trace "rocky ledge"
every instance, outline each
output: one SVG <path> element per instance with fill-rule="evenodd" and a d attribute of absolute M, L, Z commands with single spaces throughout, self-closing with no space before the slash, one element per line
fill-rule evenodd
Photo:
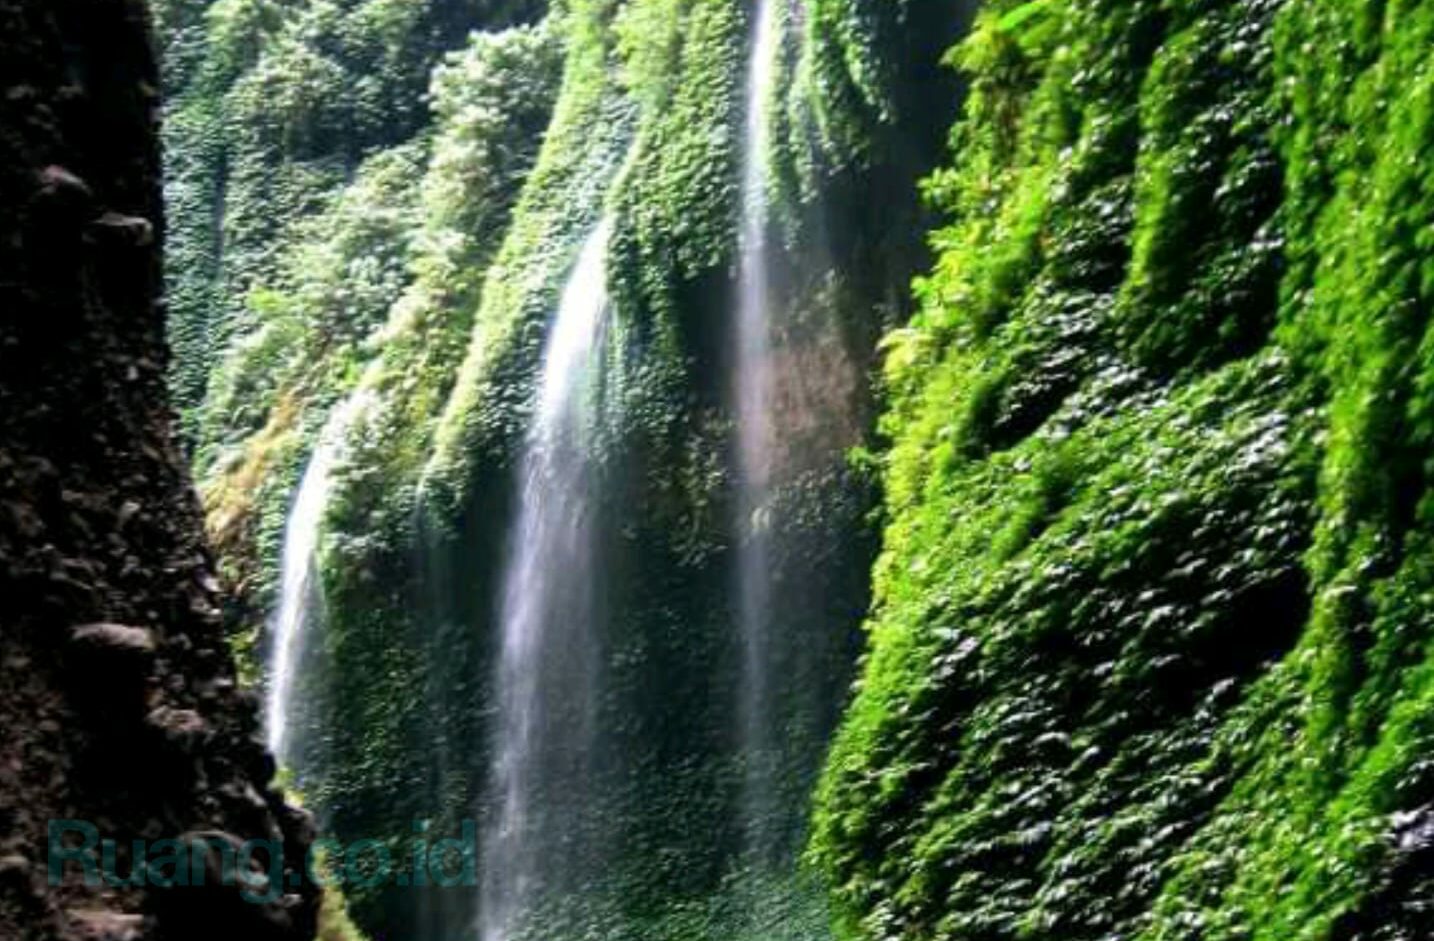
<path fill-rule="evenodd" d="M 257 703 L 238 683 L 223 633 L 210 557 L 203 543 L 199 509 L 174 439 L 165 388 L 159 246 L 162 227 L 156 135 L 158 83 L 144 4 L 138 0 L 0 0 L 0 937 L 18 941 L 195 939 L 298 940 L 313 937 L 319 891 L 302 873 L 313 824 L 272 786 L 275 767 L 258 736 Z M 187 881 L 154 860 L 136 858 L 136 840 L 190 862 Z M 227 848 L 265 846 L 270 854 L 248 852 L 238 874 L 226 871 Z"/>

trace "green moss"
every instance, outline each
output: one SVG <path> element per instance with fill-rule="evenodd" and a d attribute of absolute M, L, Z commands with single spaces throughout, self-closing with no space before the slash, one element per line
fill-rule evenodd
<path fill-rule="evenodd" d="M 819 784 L 810 854 L 848 937 L 1331 941 L 1419 936 L 1429 867 L 1400 845 L 1434 804 L 1430 448 L 1434 441 L 1434 176 L 1434 6 L 1422 0 L 992 0 L 951 56 L 969 93 L 925 197 L 944 216 L 911 306 L 895 292 L 920 257 L 912 195 L 953 97 L 929 72 L 967 5 L 814 0 L 781 7 L 780 79 L 767 99 L 776 341 L 792 421 L 773 505 L 774 577 L 793 608 L 773 672 L 798 677 L 811 702 L 780 702 L 782 839 L 799 840 L 814 761 L 841 690 L 864 591 L 871 464 L 881 473 L 884 534 L 862 677 Z M 328 619 L 311 688 L 329 730 L 305 787 L 339 835 L 403 840 L 414 818 L 450 823 L 471 813 L 487 773 L 488 658 L 515 462 L 545 329 L 578 245 L 604 212 L 615 221 L 609 260 L 614 305 L 602 447 L 611 677 L 600 721 L 613 765 L 596 784 L 588 842 L 605 846 L 601 878 L 534 916 L 541 928 L 695 939 L 819 934 L 823 900 L 788 871 L 740 871 L 740 757 L 730 751 L 736 666 L 728 601 L 733 532 L 726 348 L 734 266 L 748 7 L 719 0 L 571 0 L 545 26 L 465 37 L 534 14 L 532 3 L 158 1 L 169 98 L 170 302 L 176 390 L 240 620 L 258 624 L 274 584 L 287 505 L 317 432 L 340 397 L 365 395 L 326 516 L 321 566 Z M 421 900 L 359 890 L 351 901 L 364 924 L 418 924 Z M 842 451 L 867 441 L 873 406 L 863 380 L 884 329 L 879 453 L 848 469 Z"/>
<path fill-rule="evenodd" d="M 606 489 L 603 514 L 607 660 L 600 752 L 613 757 L 587 786 L 586 812 L 563 849 L 575 867 L 590 866 L 585 891 L 544 904 L 533 916 L 534 932 L 631 931 L 669 938 L 766 936 L 743 909 L 754 879 L 764 882 L 764 906 L 788 898 L 789 931 L 808 937 L 824 919 L 822 900 L 810 885 L 796 892 L 790 866 L 754 876 L 738 866 L 740 761 L 731 751 L 736 662 L 727 604 L 730 557 L 727 384 L 723 374 L 735 235 L 744 20 L 728 2 L 574 3 L 559 24 L 566 55 L 557 105 L 496 253 L 444 266 L 476 289 L 469 345 L 432 428 L 412 437 L 386 429 L 381 407 L 351 438 L 355 450 L 328 521 L 332 548 L 323 563 L 336 733 L 318 793 L 342 833 L 399 832 L 414 815 L 451 821 L 471 813 L 488 777 L 489 662 L 517 449 L 526 425 L 544 331 L 579 244 L 604 211 L 614 219 L 609 261 L 614 323 L 606 344 L 608 400 L 598 458 Z M 782 312 L 793 359 L 814 381 L 793 393 L 810 413 L 842 416 L 834 425 L 800 428 L 801 453 L 774 509 L 785 522 L 779 575 L 804 602 L 782 668 L 801 675 L 806 702 L 792 703 L 780 799 L 784 846 L 800 834 L 811 776 L 844 685 L 869 549 L 862 520 L 872 496 L 864 478 L 844 471 L 842 450 L 865 433 L 861 371 L 892 275 L 867 259 L 893 250 L 853 234 L 797 251 L 784 264 Z M 384 470 L 396 439 L 425 461 L 418 479 Z M 357 911 L 404 922 L 401 898 L 361 899 Z M 404 301 L 388 331 L 373 340 L 386 357 L 405 343 L 395 329 Z M 861 192 L 860 162 L 832 153 L 830 165 L 850 168 L 846 184 Z M 403 383 L 413 370 L 399 367 L 377 387 Z M 435 318 L 454 307 L 446 296 L 431 302 Z"/>
<path fill-rule="evenodd" d="M 514 210 L 513 221 L 486 274 L 471 343 L 439 425 L 427 475 L 432 499 L 441 507 L 440 518 L 457 515 L 454 500 L 461 499 L 478 469 L 502 461 L 521 437 L 527 412 L 522 390 L 532 376 L 544 326 L 580 243 L 603 211 L 607 188 L 622 162 L 631 120 L 631 107 L 620 94 L 610 73 L 612 4 L 595 0 L 576 4 L 563 25 L 567 45 L 562 86 L 537 161 Z"/>
<path fill-rule="evenodd" d="M 490 774 L 491 654 L 517 453 L 528 419 L 541 344 L 579 244 L 605 212 L 615 225 L 608 258 L 614 309 L 604 352 L 608 393 L 599 449 L 608 674 L 600 717 L 604 766 L 564 852 L 591 875 L 583 892 L 544 904 L 534 923 L 551 933 L 640 933 L 651 938 L 771 938 L 775 920 L 790 937 L 821 936 L 825 899 L 791 865 L 819 755 L 846 686 L 872 549 L 870 476 L 846 468 L 844 450 L 867 439 L 872 413 L 865 377 L 879 325 L 899 317 L 915 259 L 916 177 L 933 156 L 931 102 L 954 100 L 950 83 L 926 80 L 955 23 L 945 9 L 824 3 L 819 26 L 783 3 L 781 76 L 766 105 L 773 132 L 774 314 L 792 423 L 771 516 L 778 531 L 772 569 L 790 606 L 775 667 L 794 686 L 770 717 L 783 732 L 772 827 L 784 858 L 755 873 L 741 861 L 743 760 L 732 748 L 740 668 L 730 605 L 734 532 L 727 360 L 736 241 L 748 10 L 725 0 L 572 0 L 539 29 L 480 34 L 457 53 L 455 7 L 503 19 L 506 4 L 226 0 L 209 20 L 176 2 L 168 9 L 176 115 L 193 115 L 192 136 L 174 124 L 177 249 L 207 266 L 171 270 L 172 320 L 189 428 L 226 570 L 243 595 L 242 619 L 259 624 L 277 579 L 284 515 L 317 434 L 338 401 L 359 394 L 366 405 L 348 433 L 322 525 L 323 614 L 300 696 L 317 728 L 298 774 L 328 832 L 401 844 L 416 819 L 442 830 L 477 811 Z M 366 929 L 472 925 L 471 901 L 390 888 L 352 891 L 352 912 Z M 414 87 L 437 61 L 426 103 Z"/>
<path fill-rule="evenodd" d="M 366 159 L 379 150 L 417 141 L 430 121 L 424 95 L 432 68 L 446 51 L 460 48 L 472 27 L 534 17 L 536 4 L 513 0 L 425 3 L 244 0 L 167 0 L 157 5 L 156 22 L 165 46 L 167 195 L 171 207 L 167 276 L 170 330 L 176 353 L 173 387 L 191 445 L 202 449 L 213 441 L 198 425 L 198 413 L 219 360 L 232 343 L 258 327 L 244 303 L 251 289 L 276 287 L 285 258 L 311 234 L 302 224 L 327 208 Z"/>
<path fill-rule="evenodd" d="M 886 531 L 864 673 L 820 787 L 811 858 L 831 880 L 847 935 L 866 938 L 1104 938 L 1197 939 L 1401 937 L 1429 883 L 1397 850 L 1396 828 L 1429 804 L 1430 642 L 1426 597 L 1424 350 L 1431 284 L 1420 230 L 1434 214 L 1428 179 L 1416 158 L 1434 139 L 1428 90 L 1431 9 L 1427 4 L 1286 2 L 993 3 L 956 57 L 972 82 L 965 115 L 953 133 L 954 165 L 932 176 L 927 190 L 954 219 L 932 237 L 939 259 L 918 287 L 922 311 L 886 341 Z"/>

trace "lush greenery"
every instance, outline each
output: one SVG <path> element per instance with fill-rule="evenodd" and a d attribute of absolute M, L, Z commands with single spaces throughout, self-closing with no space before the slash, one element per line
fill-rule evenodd
<path fill-rule="evenodd" d="M 849 678 L 875 542 L 865 519 L 875 497 L 868 465 L 847 466 L 846 449 L 866 440 L 872 414 L 866 379 L 880 331 L 906 317 L 906 284 L 922 254 L 916 179 L 930 169 L 955 101 L 954 82 L 937 65 L 960 11 L 846 2 L 782 5 L 779 77 L 763 107 L 771 136 L 775 290 L 786 400 L 797 404 L 772 513 L 781 537 L 775 564 L 790 609 L 776 655 L 794 690 L 768 717 L 783 741 L 771 830 L 782 859 L 755 873 L 742 863 L 742 756 L 734 750 L 740 653 L 731 599 L 733 545 L 748 535 L 733 517 L 728 356 L 750 10 L 728 0 L 575 0 L 552 7 L 445 0 L 226 0 L 212 4 L 178 0 L 157 6 L 167 47 L 171 324 L 174 385 L 234 604 L 235 636 L 262 662 L 264 613 L 274 605 L 285 517 L 303 468 L 340 401 L 352 404 L 322 528 L 323 627 L 306 656 L 298 779 L 326 828 L 345 839 L 382 837 L 402 859 L 418 822 L 444 835 L 478 811 L 490 777 L 491 649 L 516 466 L 543 337 L 579 245 L 604 214 L 613 222 L 608 263 L 614 322 L 606 344 L 602 440 L 605 682 L 600 771 L 574 787 L 587 808 L 554 852 L 584 889 L 545 902 L 533 930 L 660 938 L 756 938 L 821 936 L 827 918 L 821 891 L 793 865 L 812 781 Z M 451 934 L 472 928 L 474 894 L 388 887 L 348 887 L 354 918 L 367 929 Z"/>
<path fill-rule="evenodd" d="M 325 826 L 344 839 L 383 837 L 401 859 L 417 824 L 444 834 L 486 807 L 494 623 L 521 446 L 546 329 L 579 246 L 603 217 L 612 223 L 600 434 L 603 685 L 595 760 L 581 781 L 546 780 L 549 799 L 585 807 L 550 848 L 555 889 L 533 912 L 532 936 L 670 939 L 819 939 L 832 912 L 844 939 L 1416 940 L 1434 909 L 1434 496 L 1428 455 L 1434 452 L 1434 4 L 1424 0 L 811 0 L 780 3 L 777 79 L 768 93 L 771 303 L 783 420 L 776 495 L 757 519 L 735 519 L 730 369 L 750 6 L 730 0 L 334 0 L 161 0 L 154 4 L 166 49 L 170 304 L 174 391 L 233 598 L 234 637 L 260 662 L 289 500 L 338 403 L 355 405 L 326 509 L 320 562 L 324 623 L 307 661 L 299 780 Z M 741 652 L 732 590 L 735 548 L 770 531 L 781 614 L 770 670 L 786 682 L 766 715 L 778 755 L 735 748 Z M 361 928 L 441 934 L 472 928 L 473 895 L 352 886 L 347 894 Z M 772 861 L 744 857 L 743 780 L 753 761 L 773 769 Z M 845 702 L 868 598 L 874 597 L 855 693 Z"/>
<path fill-rule="evenodd" d="M 229 0 L 213 3 L 171 0 L 154 4 L 158 28 L 165 41 L 167 200 L 170 207 L 167 296 L 174 352 L 173 389 L 209 505 L 211 526 L 227 575 L 251 610 L 262 610 L 271 595 L 284 516 L 305 455 L 335 400 L 355 385 L 374 352 L 366 342 L 390 318 L 398 349 L 385 354 L 391 376 L 402 357 L 423 357 L 439 373 L 466 339 L 464 314 L 473 290 L 471 265 L 483 258 L 482 229 L 499 228 L 532 155 L 551 100 L 557 52 L 540 31 L 465 40 L 470 29 L 536 15 L 534 4 L 463 2 L 438 3 Z M 408 307 L 389 318 L 402 297 Z M 446 316 L 421 315 L 437 306 Z"/>
<path fill-rule="evenodd" d="M 1434 885 L 1426 830 L 1434 800 L 1434 635 L 1430 603 L 1429 356 L 1434 118 L 1434 5 L 1415 1 L 991 2 L 952 59 L 970 78 L 971 95 L 952 137 L 953 163 L 928 179 L 928 194 L 953 220 L 932 237 L 940 258 L 919 286 L 921 313 L 885 340 L 886 528 L 863 676 L 820 785 L 811 860 L 831 878 L 846 936 L 863 938 L 1320 939 L 1424 937 Z"/>

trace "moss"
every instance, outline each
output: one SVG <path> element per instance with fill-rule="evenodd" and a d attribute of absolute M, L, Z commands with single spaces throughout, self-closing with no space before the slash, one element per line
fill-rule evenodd
<path fill-rule="evenodd" d="M 502 459 L 520 439 L 526 413 L 521 390 L 531 377 L 543 328 L 579 244 L 603 211 L 607 186 L 622 163 L 632 109 L 617 91 L 607 67 L 611 54 L 611 4 L 595 1 L 576 5 L 565 23 L 567 47 L 562 86 L 535 165 L 514 210 L 513 222 L 486 274 L 471 343 L 439 425 L 426 477 L 446 515 L 452 516 L 452 489 L 463 491 L 482 462 Z"/>
<path fill-rule="evenodd" d="M 172 208 L 167 280 L 170 330 L 178 354 L 172 385 L 191 445 L 202 448 L 211 441 L 197 426 L 198 414 L 219 359 L 235 339 L 257 328 L 244 300 L 253 288 L 273 288 L 284 258 L 312 234 L 299 224 L 328 207 L 360 164 L 380 150 L 416 141 L 430 122 L 424 94 L 432 68 L 445 52 L 461 47 L 471 28 L 534 18 L 537 4 L 514 0 L 462 0 L 456 3 L 333 2 L 325 0 L 279 3 L 272 0 L 166 0 L 155 13 L 165 50 L 167 197 Z"/>
<path fill-rule="evenodd" d="M 780 78 L 767 101 L 776 343 L 787 407 L 773 576 L 792 608 L 775 668 L 807 692 L 773 708 L 784 731 L 780 839 L 800 840 L 815 758 L 841 698 L 869 557 L 870 465 L 881 474 L 883 539 L 861 678 L 819 784 L 809 853 L 846 936 L 872 938 L 1329 939 L 1416 937 L 1434 888 L 1411 840 L 1434 804 L 1434 651 L 1430 639 L 1431 258 L 1434 7 L 1420 0 L 991 0 L 949 59 L 968 89 L 946 162 L 922 186 L 940 224 L 911 304 L 900 287 L 923 256 L 913 192 L 956 97 L 930 70 L 972 5 L 814 0 L 781 6 Z M 400 840 L 413 819 L 457 820 L 484 788 L 489 648 L 515 460 L 550 311 L 582 237 L 607 212 L 614 326 L 604 353 L 611 395 L 600 444 L 611 682 L 600 718 L 610 762 L 571 854 L 608 846 L 588 891 L 547 901 L 533 929 L 634 931 L 653 938 L 772 937 L 767 915 L 799 936 L 818 935 L 824 901 L 788 870 L 746 871 L 739 861 L 741 759 L 731 748 L 737 653 L 731 640 L 732 487 L 726 346 L 735 251 L 746 8 L 718 0 L 571 0 L 544 27 L 464 37 L 534 13 L 529 3 L 159 2 L 168 53 L 173 375 L 227 575 L 242 589 L 251 625 L 274 587 L 286 504 L 319 427 L 340 397 L 366 395 L 327 514 L 321 564 L 328 621 L 311 689 L 333 728 L 305 783 L 336 832 Z M 363 923 L 417 924 L 419 900 L 357 891 L 353 908 Z M 864 377 L 882 332 L 880 447 Z"/>
<path fill-rule="evenodd" d="M 727 387 L 721 371 L 735 234 L 740 82 L 746 24 L 729 3 L 691 1 L 621 8 L 598 2 L 573 4 L 558 27 L 565 41 L 564 74 L 556 108 L 495 255 L 464 266 L 477 288 L 470 344 L 430 436 L 411 439 L 426 461 L 416 486 L 385 475 L 383 453 L 393 439 L 376 423 L 356 436 L 357 450 L 330 519 L 333 551 L 323 565 L 334 657 L 342 689 L 333 692 L 344 730 L 321 792 L 341 832 L 392 831 L 416 813 L 451 820 L 468 814 L 487 777 L 487 677 L 516 453 L 526 423 L 542 337 L 577 246 L 603 211 L 615 220 L 609 262 L 614 324 L 606 347 L 608 396 L 598 460 L 604 480 L 606 689 L 599 752 L 611 757 L 586 785 L 586 813 L 566 836 L 562 853 L 590 877 L 583 891 L 543 906 L 533 916 L 533 931 L 640 930 L 651 937 L 762 935 L 742 911 L 749 875 L 738 865 L 740 763 L 730 750 L 736 666 L 727 601 L 730 558 Z M 790 318 L 791 362 L 820 375 L 798 398 L 810 416 L 841 414 L 834 427 L 802 428 L 803 451 L 778 502 L 787 526 L 779 566 L 791 596 L 812 600 L 791 626 L 790 672 L 800 677 L 812 701 L 793 702 L 780 824 L 787 847 L 800 834 L 811 775 L 844 685 L 870 550 L 865 538 L 830 551 L 831 540 L 859 532 L 872 495 L 865 481 L 842 470 L 842 448 L 865 434 L 861 343 L 894 283 L 887 268 L 852 274 L 855 236 L 786 261 L 781 318 Z M 825 917 L 811 886 L 793 895 L 793 931 L 808 932 Z M 770 901 L 794 878 L 789 867 L 765 874 Z M 392 897 L 381 910 L 404 923 Z M 378 911 L 372 898 L 359 904 L 366 919 Z M 394 336 L 374 339 L 386 351 Z"/>
<path fill-rule="evenodd" d="M 1430 285 L 1416 232 L 1434 209 L 1415 158 L 1429 143 L 1429 5 L 1286 3 L 992 4 L 954 58 L 970 75 L 971 98 L 952 136 L 956 157 L 927 187 L 953 221 L 932 235 L 938 261 L 918 284 L 921 312 L 886 340 L 886 529 L 863 675 L 819 788 L 811 860 L 830 878 L 846 935 L 866 938 L 1121 937 L 1200 939 L 1403 937 L 1429 881 L 1398 847 L 1397 821 L 1417 819 L 1428 802 L 1429 626 L 1417 600 L 1424 592 L 1423 357 Z"/>
<path fill-rule="evenodd" d="M 756 873 L 741 860 L 742 761 L 732 744 L 740 676 L 730 606 L 733 534 L 728 359 L 748 17 L 727 0 L 572 0 L 540 28 L 482 34 L 440 62 L 421 108 L 412 77 L 440 59 L 448 4 L 306 3 L 269 6 L 235 0 L 224 30 L 173 9 L 174 73 L 199 117 L 230 122 L 214 155 L 175 137 L 194 169 L 184 246 L 211 267 L 171 275 L 190 295 L 172 319 L 198 461 L 225 557 L 256 624 L 277 578 L 284 513 L 317 433 L 339 400 L 358 395 L 367 404 L 348 432 L 323 523 L 320 564 L 324 614 L 302 694 L 319 729 L 297 771 L 326 829 L 342 838 L 405 839 L 415 818 L 443 829 L 475 812 L 489 775 L 490 660 L 516 462 L 544 335 L 579 243 L 605 212 L 615 223 L 609 258 L 613 326 L 603 352 L 608 393 L 597 462 L 603 479 L 605 689 L 601 772 L 561 852 L 589 877 L 583 891 L 544 905 L 533 923 L 550 933 L 639 932 L 651 937 L 771 937 L 754 912 L 782 918 L 793 937 L 820 933 L 825 900 L 792 870 L 812 777 L 847 682 L 872 549 L 870 477 L 846 468 L 844 450 L 867 439 L 873 410 L 864 378 L 879 325 L 902 315 L 902 286 L 914 267 L 915 178 L 932 158 L 929 102 L 955 99 L 951 82 L 927 80 L 955 25 L 950 11 L 826 4 L 819 29 L 784 3 L 782 77 L 771 96 L 774 225 L 784 234 L 773 292 L 784 384 L 793 414 L 773 516 L 780 533 L 772 571 L 796 614 L 785 621 L 778 668 L 794 685 L 770 718 L 785 744 L 772 828 L 783 859 Z M 471 926 L 470 901 L 390 888 L 351 892 L 353 916 L 363 927 Z M 198 30 L 210 45 L 202 55 L 189 48 Z"/>

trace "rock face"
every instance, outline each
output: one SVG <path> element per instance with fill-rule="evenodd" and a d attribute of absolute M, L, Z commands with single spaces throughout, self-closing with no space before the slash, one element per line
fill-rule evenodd
<path fill-rule="evenodd" d="M 51 820 L 83 821 L 118 845 L 220 831 L 237 840 L 282 838 L 285 894 L 249 913 L 242 936 L 255 941 L 313 937 L 318 889 L 294 884 L 312 833 L 270 786 L 274 765 L 258 743 L 255 704 L 237 686 L 216 606 L 210 560 L 201 538 L 199 509 L 172 437 L 165 388 L 158 236 L 162 229 L 156 140 L 157 86 L 144 4 L 138 1 L 0 0 L 0 524 L 0 937 L 11 939 L 218 937 L 235 925 L 199 925 L 191 907 L 136 885 L 85 885 L 79 863 L 70 864 L 56 885 L 49 877 L 47 842 Z"/>
<path fill-rule="evenodd" d="M 1024 938 L 1069 941 L 1427 941 L 1434 936 L 1434 616 L 1434 464 L 1434 280 L 1429 262 L 1434 189 L 1427 158 L 1434 146 L 1434 3 L 1307 0 L 990 0 L 953 59 L 968 71 L 972 93 L 932 192 L 952 219 L 932 239 L 940 257 L 918 286 L 923 309 L 886 341 L 884 533 L 865 662 L 818 791 L 811 856 L 834 888 L 847 936 L 875 941 L 965 941 Z"/>

